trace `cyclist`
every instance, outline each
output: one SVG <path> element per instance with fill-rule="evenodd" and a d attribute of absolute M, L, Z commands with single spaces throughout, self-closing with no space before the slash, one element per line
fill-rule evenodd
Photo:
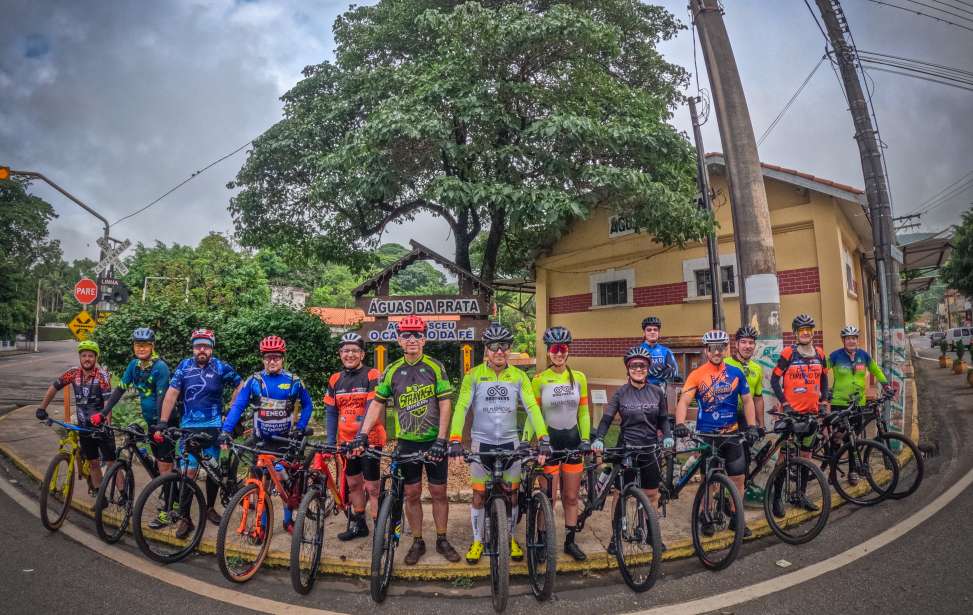
<path fill-rule="evenodd" d="M 215 334 L 211 329 L 199 328 L 193 331 L 190 337 L 194 356 L 183 360 L 178 365 L 170 381 L 160 414 L 160 422 L 152 428 L 157 442 L 161 439 L 161 433 L 167 426 L 179 398 L 183 400 L 183 413 L 179 423 L 181 429 L 204 432 L 214 440 L 203 451 L 203 455 L 219 457 L 220 451 L 217 441 L 222 423 L 223 397 L 224 388 L 233 387 L 232 404 L 242 387 L 242 378 L 231 365 L 213 356 L 215 345 Z M 207 475 L 206 488 L 207 518 L 213 523 L 219 523 L 221 518 L 214 508 L 219 488 L 218 484 Z M 191 494 L 190 498 L 179 504 L 186 512 L 181 519 L 175 535 L 180 539 L 184 538 L 195 528 L 188 514 L 191 503 Z M 200 460 L 191 454 L 188 464 L 188 476 L 193 479 L 197 477 Z M 155 530 L 169 523 L 168 515 L 161 510 L 159 517 L 148 524 Z M 182 441 L 177 448 L 177 454 L 181 454 Z"/>
<path fill-rule="evenodd" d="M 772 373 L 771 386 L 783 410 L 803 414 L 817 414 L 823 416 L 828 412 L 828 374 L 826 357 L 821 349 L 813 345 L 813 335 L 815 322 L 811 316 L 802 312 L 793 319 L 792 327 L 798 342 L 784 348 Z M 802 508 L 813 512 L 819 510 L 818 506 L 809 500 L 803 492 L 797 495 Z M 801 442 L 801 457 L 811 458 L 809 447 L 813 445 L 814 437 L 810 436 Z"/>
<path fill-rule="evenodd" d="M 723 360 L 730 340 L 728 334 L 721 330 L 712 330 L 703 335 L 702 340 L 707 362 L 691 372 L 685 382 L 676 409 L 676 426 L 673 432 L 676 437 L 688 437 L 689 431 L 685 424 L 691 400 L 695 399 L 698 408 L 695 431 L 725 459 L 725 471 L 742 496 L 745 489 L 746 460 L 743 444 L 735 439 L 706 438 L 707 434 L 723 434 L 735 432 L 742 428 L 738 415 L 738 402 L 743 403 L 747 442 L 751 445 L 759 438 L 756 424 L 753 398 L 744 372 Z M 708 524 L 704 529 L 705 534 L 712 535 L 714 528 Z M 752 532 L 744 526 L 744 537 L 750 537 Z M 734 515 L 731 522 L 731 529 L 736 531 Z"/>
<path fill-rule="evenodd" d="M 541 450 L 538 460 L 542 465 L 550 449 L 548 434 L 540 409 L 535 401 L 530 381 L 524 372 L 508 363 L 508 355 L 513 339 L 512 333 L 506 327 L 494 322 L 483 331 L 482 338 L 485 348 L 484 362 L 474 367 L 464 376 L 451 425 L 449 455 L 455 459 L 463 456 L 462 438 L 468 412 L 472 411 L 471 448 L 473 453 L 503 450 L 516 450 L 519 446 L 517 418 L 518 405 L 523 406 L 527 414 L 527 421 L 538 436 Z M 486 502 L 485 484 L 493 468 L 494 460 L 483 459 L 471 462 L 470 469 L 473 494 L 470 509 L 473 540 L 465 557 L 468 564 L 477 564 L 483 553 L 483 527 L 485 519 L 484 509 Z M 509 493 L 515 493 L 519 486 L 521 475 L 521 465 L 518 459 L 504 470 L 503 480 Z M 512 535 L 519 511 L 515 496 L 511 505 L 509 523 L 511 535 L 510 554 L 512 559 L 519 560 L 523 558 L 523 551 Z"/>
<path fill-rule="evenodd" d="M 620 416 L 621 425 L 618 443 L 623 446 L 648 446 L 658 443 L 660 431 L 663 436 L 662 445 L 670 449 L 674 443 L 668 418 L 667 399 L 663 388 L 649 381 L 649 373 L 653 366 L 653 354 L 642 345 L 629 348 L 623 359 L 627 373 L 627 382 L 615 391 L 605 410 L 592 442 L 592 450 L 599 452 L 604 451 L 604 439 L 616 415 Z M 638 460 L 638 476 L 624 476 L 626 482 L 638 479 L 640 487 L 645 491 L 654 506 L 658 506 L 661 472 L 656 455 L 646 455 Z M 608 547 L 609 554 L 615 555 L 616 547 L 613 538 Z"/>
<path fill-rule="evenodd" d="M 404 353 L 403 357 L 389 365 L 376 387 L 374 401 L 370 404 L 360 431 L 354 442 L 355 451 L 362 451 L 369 444 L 368 435 L 376 424 L 384 420 L 386 406 L 391 405 L 396 408 L 395 419 L 398 454 L 425 453 L 431 464 L 415 462 L 401 466 L 405 482 L 405 512 L 413 537 L 413 542 L 403 561 L 408 565 L 415 565 L 427 550 L 422 535 L 423 513 L 421 503 L 422 471 L 425 467 L 437 535 L 436 551 L 450 562 L 458 562 L 461 558 L 446 538 L 449 510 L 447 494 L 448 464 L 446 458 L 447 439 L 450 423 L 452 385 L 446 376 L 443 364 L 424 354 L 426 322 L 418 315 L 406 315 L 396 325 L 397 341 Z"/>
<path fill-rule="evenodd" d="M 651 362 L 656 368 L 647 380 L 651 383 L 661 386 L 665 389 L 665 383 L 679 378 L 679 368 L 673 353 L 669 348 L 659 342 L 661 332 L 662 320 L 655 316 L 649 316 L 642 320 L 642 327 L 644 339 L 641 345 L 651 355 Z"/>
<path fill-rule="evenodd" d="M 103 414 L 108 417 L 124 393 L 130 388 L 134 388 L 138 395 L 142 417 L 148 427 L 155 425 L 158 421 L 163 399 L 170 380 L 170 371 L 168 366 L 155 351 L 155 332 L 150 328 L 141 327 L 134 330 L 131 337 L 134 357 L 127 366 L 118 385 L 114 390 L 105 405 Z M 161 474 L 171 472 L 173 460 L 173 449 L 169 442 L 158 443 L 150 439 L 149 443 Z"/>
<path fill-rule="evenodd" d="M 59 391 L 70 384 L 75 398 L 76 412 L 76 424 L 82 427 L 97 427 L 104 422 L 103 409 L 111 390 L 109 372 L 96 363 L 100 352 L 98 344 L 90 339 L 78 343 L 79 366 L 69 369 L 52 382 L 35 414 L 39 420 L 48 420 L 47 407 Z M 90 461 L 90 479 L 89 490 L 92 496 L 101 483 L 102 475 L 99 459 L 103 463 L 115 461 L 115 444 L 113 439 L 108 437 L 97 437 L 89 433 L 79 433 L 79 444 L 84 458 Z M 70 409 L 65 407 L 64 422 L 70 422 Z"/>
<path fill-rule="evenodd" d="M 752 395 L 754 403 L 756 426 L 761 437 L 765 434 L 763 387 L 763 367 L 752 358 L 755 351 L 758 332 L 754 327 L 748 325 L 738 329 L 735 335 L 735 347 L 732 352 L 732 356 L 723 360 L 726 364 L 740 369 L 744 374 Z M 738 420 L 742 422 L 744 418 L 744 406 L 742 398 L 738 402 Z"/>
<path fill-rule="evenodd" d="M 532 379 L 533 394 L 543 413 L 553 449 L 579 451 L 564 458 L 550 460 L 544 467 L 544 480 L 551 483 L 552 502 L 556 497 L 559 483 L 565 522 L 564 552 L 577 561 L 584 561 L 588 558 L 575 541 L 579 493 L 583 472 L 583 460 L 581 454 L 590 450 L 590 415 L 588 401 L 588 388 L 585 374 L 570 368 L 567 364 L 572 336 L 568 328 L 557 326 L 546 330 L 543 337 L 551 366 Z M 523 441 L 530 441 L 533 434 L 532 424 L 529 420 L 524 426 Z"/>
<path fill-rule="evenodd" d="M 264 369 L 251 375 L 244 383 L 240 393 L 235 396 L 230 409 L 222 424 L 219 441 L 223 448 L 228 448 L 232 441 L 232 435 L 248 405 L 253 408 L 253 439 L 261 442 L 259 446 L 262 450 L 281 451 L 287 448 L 288 443 L 274 440 L 270 436 L 301 438 L 313 412 L 313 403 L 311 397 L 300 378 L 284 369 L 283 365 L 286 352 L 286 341 L 272 334 L 260 341 L 259 347 Z M 289 506 L 284 506 L 283 527 L 288 533 L 293 531 L 292 511 Z M 296 403 L 300 405 L 300 413 L 296 423 L 291 426 Z"/>
<path fill-rule="evenodd" d="M 375 389 L 381 377 L 379 371 L 364 364 L 364 340 L 357 332 L 346 332 L 339 341 L 339 356 L 343 369 L 330 376 L 324 397 L 328 444 L 333 445 L 339 442 L 346 444 L 353 441 L 359 433 L 369 405 L 375 397 Z M 352 505 L 353 514 L 345 531 L 337 535 L 339 540 L 346 541 L 369 535 L 369 530 L 365 518 L 366 498 L 371 505 L 371 517 L 374 522 L 378 512 L 378 501 L 380 486 L 380 462 L 376 457 L 347 456 L 345 471 L 347 482 L 348 497 Z M 369 445 L 381 451 L 386 442 L 386 432 L 384 422 L 379 420 L 367 434 Z"/>

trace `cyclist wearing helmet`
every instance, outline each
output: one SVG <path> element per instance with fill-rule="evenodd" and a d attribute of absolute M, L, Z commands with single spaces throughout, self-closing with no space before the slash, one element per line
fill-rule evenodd
<path fill-rule="evenodd" d="M 78 343 L 79 366 L 69 369 L 52 382 L 35 414 L 40 421 L 48 418 L 46 409 L 57 393 L 66 386 L 71 385 L 75 399 L 76 411 L 76 424 L 85 427 L 96 427 L 103 422 L 103 407 L 111 391 L 110 374 L 96 362 L 101 350 L 96 342 L 89 340 Z M 115 444 L 113 439 L 109 438 L 96 437 L 89 433 L 79 433 L 79 442 L 83 456 L 90 461 L 90 484 L 96 490 L 101 483 L 102 475 L 100 463 L 94 462 L 99 459 L 103 462 L 115 461 Z M 70 409 L 65 407 L 64 422 L 70 422 Z"/>
<path fill-rule="evenodd" d="M 529 379 L 523 371 L 508 363 L 508 355 L 513 339 L 512 333 L 506 327 L 494 322 L 483 331 L 482 338 L 485 347 L 484 362 L 474 367 L 464 376 L 452 420 L 450 435 L 450 456 L 456 458 L 463 456 L 462 438 L 468 411 L 473 415 L 471 430 L 471 449 L 473 453 L 501 450 L 515 450 L 520 446 L 517 419 L 518 406 L 523 406 L 527 414 L 527 422 L 539 437 L 541 452 L 537 458 L 542 465 L 550 449 L 548 434 L 540 409 L 536 403 Z M 493 460 L 476 460 L 469 465 L 473 492 L 470 510 L 473 539 L 466 556 L 467 563 L 476 564 L 483 554 L 483 541 L 484 509 L 486 501 L 485 485 L 488 477 L 493 470 Z M 512 534 L 518 518 L 518 502 L 514 494 L 509 518 L 510 534 L 510 554 L 512 559 L 519 560 L 523 558 L 523 551 Z M 505 469 L 503 479 L 508 492 L 516 494 L 521 478 L 521 465 L 519 459 Z"/>
<path fill-rule="evenodd" d="M 756 426 L 762 437 L 765 429 L 764 415 L 763 384 L 763 367 L 752 358 L 755 351 L 758 334 L 757 330 L 751 326 L 739 327 L 735 335 L 735 347 L 731 357 L 725 358 L 724 362 L 728 365 L 738 368 L 744 373 L 754 401 Z M 738 420 L 742 422 L 744 418 L 744 409 L 742 399 L 738 403 Z"/>
<path fill-rule="evenodd" d="M 532 381 L 533 394 L 543 413 L 551 441 L 551 447 L 556 450 L 576 450 L 580 453 L 548 460 L 541 485 L 551 482 L 552 501 L 556 500 L 559 482 L 565 521 L 565 534 L 564 551 L 577 561 L 584 561 L 588 558 L 575 541 L 575 529 L 578 513 L 578 498 L 583 470 L 583 461 L 580 452 L 590 451 L 590 418 L 587 381 L 583 373 L 572 369 L 567 364 L 572 337 L 570 331 L 564 327 L 556 326 L 545 331 L 543 338 L 547 350 L 550 367 L 534 377 Z M 529 441 L 533 433 L 531 422 L 526 422 L 523 441 Z"/>
<path fill-rule="evenodd" d="M 212 437 L 212 443 L 203 451 L 206 456 L 219 457 L 220 451 L 217 441 L 223 419 L 223 392 L 225 388 L 233 387 L 231 406 L 243 385 L 241 376 L 227 363 L 213 356 L 215 344 L 215 335 L 211 329 L 200 328 L 194 330 L 190 336 L 193 352 L 193 357 L 182 360 L 174 372 L 164 399 L 159 423 L 152 428 L 156 442 L 162 437 L 159 433 L 166 428 L 178 401 L 182 398 L 183 410 L 179 427 L 186 430 L 201 431 Z M 206 486 L 207 518 L 214 523 L 219 523 L 220 517 L 214 508 L 219 488 L 217 483 L 207 477 Z M 180 521 L 175 536 L 183 540 L 194 528 L 187 510 L 192 503 L 191 496 L 183 504 L 187 513 Z M 189 458 L 189 477 L 195 479 L 198 473 L 199 460 L 192 454 Z M 154 529 L 170 523 L 164 512 L 160 512 L 160 517 L 148 525 Z M 181 454 L 182 442 L 177 445 L 177 455 Z"/>
<path fill-rule="evenodd" d="M 671 350 L 658 342 L 661 332 L 662 321 L 657 317 L 648 315 L 642 322 L 644 340 L 641 345 L 644 349 L 648 351 L 651 357 L 652 366 L 656 367 L 648 377 L 648 381 L 652 384 L 660 385 L 665 389 L 665 383 L 679 377 L 679 371 L 677 362 Z"/>
<path fill-rule="evenodd" d="M 422 533 L 423 512 L 421 503 L 422 471 L 426 472 L 437 536 L 436 551 L 450 562 L 458 562 L 461 558 L 446 538 L 449 510 L 447 492 L 448 464 L 446 458 L 447 438 L 449 434 L 452 386 L 447 377 L 443 364 L 423 353 L 426 337 L 426 322 L 418 315 L 407 315 L 397 322 L 397 342 L 404 352 L 403 357 L 389 365 L 375 389 L 375 398 L 369 407 L 360 432 L 354 442 L 357 452 L 368 446 L 368 435 L 377 423 L 384 421 L 386 407 L 391 406 L 397 410 L 394 415 L 399 454 L 424 452 L 433 465 L 415 462 L 399 466 L 405 478 L 405 513 L 414 541 L 404 559 L 405 565 L 415 565 L 426 551 Z"/>
<path fill-rule="evenodd" d="M 887 393 L 891 388 L 886 377 L 877 363 L 866 351 L 858 347 L 860 331 L 857 326 L 848 324 L 840 332 L 843 346 L 830 354 L 827 361 L 827 367 L 830 378 L 831 407 L 832 411 L 844 410 L 855 401 L 863 405 L 866 400 L 866 374 L 870 373 Z M 862 417 L 853 417 L 853 423 L 859 423 Z"/>
<path fill-rule="evenodd" d="M 669 422 L 666 395 L 661 387 L 650 382 L 648 376 L 654 355 L 642 345 L 629 349 L 623 358 L 627 372 L 627 382 L 614 392 L 596 431 L 592 445 L 594 451 L 604 450 L 604 438 L 616 416 L 620 415 L 620 432 L 618 446 L 644 446 L 657 444 L 659 431 L 663 434 L 662 446 L 671 447 L 673 443 Z M 625 482 L 637 479 L 654 506 L 658 505 L 661 474 L 656 455 L 647 454 L 635 459 L 639 466 L 637 476 L 625 476 Z M 616 546 L 613 537 L 608 548 L 609 554 L 615 555 Z"/>
<path fill-rule="evenodd" d="M 283 369 L 286 347 L 285 339 L 273 335 L 264 338 L 259 345 L 264 369 L 251 375 L 244 383 L 240 393 L 235 396 L 230 409 L 222 424 L 219 442 L 227 449 L 232 441 L 232 434 L 248 406 L 253 408 L 253 441 L 261 441 L 260 450 L 281 451 L 289 445 L 270 436 L 298 438 L 302 437 L 312 414 L 313 408 L 312 399 L 299 377 Z M 283 526 L 285 531 L 292 532 L 293 527 L 291 507 L 284 505 Z M 300 413 L 296 423 L 292 424 L 296 404 L 300 405 Z"/>
<path fill-rule="evenodd" d="M 374 400 L 376 387 L 381 377 L 379 371 L 364 364 L 365 346 L 363 338 L 356 332 L 346 332 L 339 341 L 339 355 L 343 370 L 330 375 L 324 397 L 328 444 L 348 444 L 358 436 L 369 405 Z M 366 498 L 371 505 L 371 518 L 374 522 L 378 512 L 378 500 L 380 489 L 380 460 L 372 457 L 355 455 L 345 457 L 345 472 L 349 497 L 353 512 L 345 531 L 336 536 L 343 541 L 368 536 L 369 530 L 365 518 Z M 381 450 L 387 441 L 384 421 L 378 421 L 366 436 L 371 447 Z"/>
<path fill-rule="evenodd" d="M 148 427 L 158 423 L 163 399 L 170 380 L 170 371 L 168 366 L 155 351 L 155 332 L 149 328 L 142 327 L 134 330 L 131 337 L 134 357 L 127 366 L 118 385 L 105 405 L 104 416 L 108 417 L 126 390 L 134 388 L 138 395 L 142 417 Z M 161 473 L 172 471 L 173 451 L 170 442 L 158 443 L 150 439 L 149 443 Z"/>
<path fill-rule="evenodd" d="M 732 433 L 744 426 L 739 422 L 737 410 L 738 402 L 742 400 L 747 428 L 746 439 L 752 445 L 759 437 L 755 422 L 753 399 L 744 372 L 736 367 L 726 364 L 724 358 L 729 342 L 729 336 L 725 331 L 711 330 L 702 337 L 707 362 L 690 373 L 685 382 L 676 409 L 676 426 L 674 430 L 675 437 L 688 437 L 689 431 L 685 424 L 691 400 L 695 399 L 698 407 L 696 422 L 696 432 L 726 459 L 725 471 L 742 496 L 745 488 L 746 461 L 743 444 L 735 439 L 706 438 L 705 434 Z M 704 534 L 711 535 L 716 531 L 711 524 L 704 527 Z M 745 526 L 744 537 L 749 536 L 753 533 Z M 735 531 L 735 517 L 733 515 L 730 529 Z"/>

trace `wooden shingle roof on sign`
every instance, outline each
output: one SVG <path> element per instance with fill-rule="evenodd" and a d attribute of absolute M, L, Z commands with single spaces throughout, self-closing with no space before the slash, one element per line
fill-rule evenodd
<path fill-rule="evenodd" d="M 352 295 L 357 299 L 369 293 L 382 294 L 388 294 L 389 282 L 393 276 L 415 262 L 421 260 L 432 260 L 452 273 L 457 276 L 461 293 L 471 293 L 492 295 L 493 288 L 471 272 L 457 265 L 451 260 L 414 240 L 410 240 L 411 251 L 394 262 L 352 290 Z"/>

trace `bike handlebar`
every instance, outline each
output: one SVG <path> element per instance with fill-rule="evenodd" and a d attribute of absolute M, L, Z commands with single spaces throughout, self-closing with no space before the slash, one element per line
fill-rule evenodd
<path fill-rule="evenodd" d="M 90 428 L 63 422 L 53 418 L 48 417 L 45 421 L 48 426 L 56 424 L 70 431 L 73 431 L 81 433 L 90 433 L 102 435 L 107 435 L 105 427 L 97 428 Z"/>

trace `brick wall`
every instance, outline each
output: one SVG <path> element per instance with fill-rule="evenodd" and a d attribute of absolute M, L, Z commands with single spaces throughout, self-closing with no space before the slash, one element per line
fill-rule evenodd
<path fill-rule="evenodd" d="M 819 272 L 817 267 L 811 267 L 799 269 L 782 271 L 778 272 L 778 283 L 781 295 L 797 294 L 816 292 L 820 292 Z"/>
<path fill-rule="evenodd" d="M 638 337 L 620 338 L 606 338 L 592 338 L 574 339 L 571 345 L 571 354 L 580 357 L 621 357 L 631 347 L 641 343 L 642 339 Z M 673 338 L 662 338 L 660 342 L 668 346 L 678 353 L 679 348 L 684 348 L 683 353 L 694 354 L 695 348 L 702 347 L 700 336 L 681 336 Z M 823 347 L 823 331 L 815 331 L 813 338 L 814 346 Z M 797 342 L 792 332 L 784 332 L 783 337 L 785 346 Z"/>
<path fill-rule="evenodd" d="M 813 335 L 813 345 L 823 348 L 824 341 L 823 340 L 823 331 L 816 330 Z M 785 346 L 796 343 L 796 337 L 792 332 L 786 331 L 783 334 L 783 341 Z M 827 350 L 825 354 L 828 354 Z"/>
<path fill-rule="evenodd" d="M 574 312 L 587 311 L 591 306 L 591 293 L 580 294 L 557 297 L 550 297 L 548 300 L 548 314 L 557 314 Z"/>
<path fill-rule="evenodd" d="M 688 297 L 687 282 L 676 282 L 678 283 L 665 284 L 641 287 L 634 288 L 634 302 L 639 306 L 653 306 L 675 304 L 681 303 Z"/>

